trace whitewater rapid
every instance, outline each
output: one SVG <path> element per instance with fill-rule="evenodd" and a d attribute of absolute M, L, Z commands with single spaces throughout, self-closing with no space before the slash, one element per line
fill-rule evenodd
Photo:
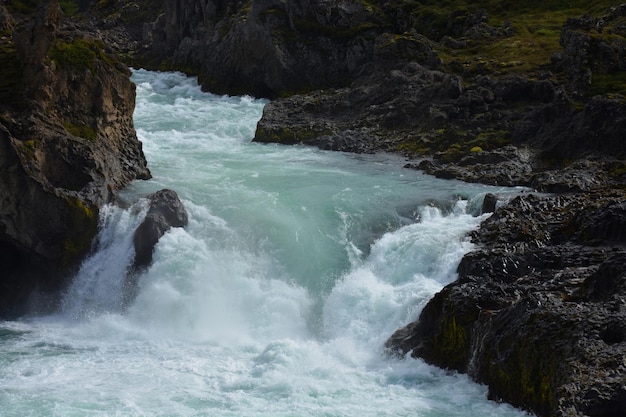
<path fill-rule="evenodd" d="M 402 161 L 395 156 L 333 153 L 300 146 L 262 145 L 250 142 L 265 102 L 247 97 L 216 96 L 201 92 L 194 80 L 177 73 L 159 73 L 137 70 L 132 77 L 137 86 L 135 122 L 154 179 L 134 183 L 120 194 L 119 201 L 102 209 L 97 250 L 85 261 L 64 296 L 59 313 L 0 323 L 0 416 L 338 416 L 510 417 L 527 415 L 507 405 L 486 400 L 486 388 L 473 383 L 465 376 L 435 368 L 415 359 L 387 357 L 383 350 L 384 341 L 398 328 L 416 319 L 429 297 L 454 279 L 457 263 L 472 247 L 466 235 L 486 217 L 478 214 L 483 195 L 516 191 L 440 180 L 402 168 Z M 164 187 L 177 191 L 189 213 L 189 226 L 168 231 L 156 246 L 153 265 L 140 278 L 137 298 L 125 309 L 123 305 L 124 277 L 133 255 L 132 233 L 145 214 L 145 196 Z"/>

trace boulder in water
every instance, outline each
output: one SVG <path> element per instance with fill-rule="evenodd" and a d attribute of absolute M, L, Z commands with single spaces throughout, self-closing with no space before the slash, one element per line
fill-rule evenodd
<path fill-rule="evenodd" d="M 164 233 L 172 227 L 183 227 L 187 225 L 188 221 L 188 216 L 186 210 L 175 191 L 167 189 L 163 189 L 149 196 L 150 207 L 145 219 L 136 230 L 134 236 L 135 257 L 133 269 L 137 270 L 148 267 L 152 263 L 153 248 Z"/>
<path fill-rule="evenodd" d="M 149 204 L 149 209 L 144 221 L 135 229 L 134 238 L 135 258 L 131 268 L 130 272 L 126 278 L 123 300 L 124 306 L 128 306 L 135 298 L 137 294 L 137 285 L 139 273 L 149 267 L 152 262 L 154 247 L 162 236 L 172 227 L 183 227 L 187 225 L 188 221 L 188 216 L 186 210 L 175 191 L 168 189 L 163 189 L 148 196 Z"/>

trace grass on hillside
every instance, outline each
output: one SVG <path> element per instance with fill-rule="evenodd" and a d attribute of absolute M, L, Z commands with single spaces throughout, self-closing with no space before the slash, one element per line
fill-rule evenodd
<path fill-rule="evenodd" d="M 585 14 L 596 16 L 603 16 L 609 7 L 618 5 L 620 1 L 582 0 L 545 0 L 541 2 L 526 0 L 487 0 L 479 1 L 457 0 L 410 0 L 404 1 L 386 2 L 394 7 L 400 8 L 411 14 L 414 29 L 426 36 L 439 40 L 448 32 L 455 16 L 461 20 L 481 9 L 485 10 L 489 17 L 487 24 L 492 27 L 499 28 L 510 26 L 515 30 L 511 37 L 497 37 L 485 39 L 467 40 L 466 46 L 458 49 L 444 48 L 439 52 L 445 66 L 454 71 L 470 75 L 479 73 L 504 74 L 524 73 L 530 75 L 537 75 L 550 69 L 552 56 L 563 48 L 559 44 L 560 32 L 568 17 L 579 17 Z M 596 36 L 607 37 L 620 35 L 608 35 L 608 26 L 604 33 Z M 613 26 L 625 23 L 626 19 L 611 23 Z"/>

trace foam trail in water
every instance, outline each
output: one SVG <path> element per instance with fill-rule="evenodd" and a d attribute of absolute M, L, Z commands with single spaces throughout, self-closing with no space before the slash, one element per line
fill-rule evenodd
<path fill-rule="evenodd" d="M 374 244 L 368 257 L 361 266 L 356 267 L 337 284 L 328 298 L 324 308 L 324 322 L 327 337 L 350 338 L 359 343 L 381 346 L 389 335 L 400 326 L 416 318 L 417 314 L 432 294 L 456 277 L 455 269 L 464 253 L 470 250 L 471 245 L 465 236 L 468 230 L 478 225 L 482 217 L 475 217 L 464 213 L 466 202 L 458 202 L 453 214 L 444 216 L 438 208 L 425 206 L 419 209 L 421 221 L 384 235 Z"/>
<path fill-rule="evenodd" d="M 286 337 L 304 337 L 307 333 L 305 318 L 310 304 L 308 295 L 303 288 L 290 284 L 283 268 L 267 253 L 261 250 L 252 251 L 222 219 L 213 215 L 205 208 L 186 201 L 186 205 L 190 215 L 190 223 L 186 229 L 173 228 L 162 237 L 155 249 L 153 264 L 147 273 L 140 278 L 140 293 L 128 312 L 129 319 L 158 337 L 167 337 L 201 342 L 240 344 L 245 343 L 255 343 Z"/>

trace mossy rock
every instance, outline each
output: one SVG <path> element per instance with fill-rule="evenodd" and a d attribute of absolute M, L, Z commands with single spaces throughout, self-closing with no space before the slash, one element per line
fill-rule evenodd
<path fill-rule="evenodd" d="M 62 264 L 66 267 L 73 265 L 88 253 L 98 230 L 98 209 L 77 197 L 68 197 L 67 200 L 69 211 L 68 235 L 63 242 L 63 246 L 64 252 L 62 258 Z"/>
<path fill-rule="evenodd" d="M 602 74 L 594 74 L 592 78 L 592 82 L 590 87 L 587 92 L 587 96 L 591 96 L 607 94 L 618 94 L 626 96 L 626 71 L 614 71 L 614 72 Z"/>
<path fill-rule="evenodd" d="M 270 143 L 295 144 L 300 143 L 307 143 L 319 137 L 329 135 L 332 133 L 328 130 L 318 130 L 305 128 L 289 127 L 283 127 L 272 129 L 266 129 L 262 127 L 257 127 L 257 131 L 255 137 L 255 141 L 259 142 Z"/>
<path fill-rule="evenodd" d="M 67 132 L 75 136 L 92 141 L 97 138 L 97 134 L 96 130 L 86 124 L 76 125 L 71 122 L 67 121 L 63 123 L 63 125 Z"/>
<path fill-rule="evenodd" d="M 75 39 L 71 42 L 58 41 L 51 49 L 50 54 L 51 59 L 57 63 L 60 67 L 65 68 L 86 69 L 93 70 L 95 61 L 97 55 L 94 51 L 94 45 L 91 43 L 83 39 Z"/>
<path fill-rule="evenodd" d="M 562 49 L 559 40 L 562 27 L 569 17 L 591 14 L 602 16 L 610 6 L 615 6 L 616 2 L 606 1 L 572 1 L 550 0 L 539 3 L 488 0 L 477 4 L 468 0 L 454 0 L 443 2 L 432 0 L 416 2 L 395 2 L 391 7 L 401 8 L 412 17 L 413 27 L 417 32 L 437 41 L 445 35 L 454 35 L 448 32 L 454 19 L 465 19 L 465 13 L 471 13 L 483 8 L 487 12 L 490 26 L 496 28 L 510 27 L 510 36 L 484 39 L 468 39 L 466 47 L 458 49 L 442 48 L 439 52 L 446 69 L 469 76 L 481 74 L 523 74 L 538 75 L 543 72 L 553 69 L 551 59 L 554 54 Z"/>

